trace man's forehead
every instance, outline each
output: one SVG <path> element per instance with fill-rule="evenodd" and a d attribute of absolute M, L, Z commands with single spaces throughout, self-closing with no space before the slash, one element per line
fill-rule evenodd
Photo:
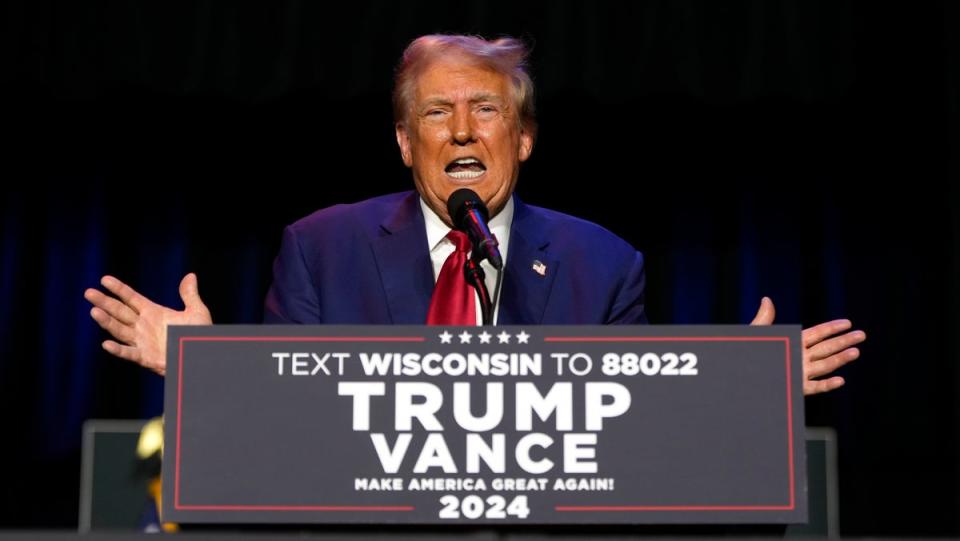
<path fill-rule="evenodd" d="M 417 76 L 414 81 L 417 102 L 454 98 L 473 100 L 484 99 L 503 99 L 509 90 L 507 76 L 474 60 L 463 57 L 443 57 L 428 64 Z"/>

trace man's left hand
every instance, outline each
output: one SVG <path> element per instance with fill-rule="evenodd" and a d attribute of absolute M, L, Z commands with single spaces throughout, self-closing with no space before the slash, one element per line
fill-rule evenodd
<path fill-rule="evenodd" d="M 866 340 L 866 334 L 859 330 L 849 331 L 853 324 L 848 320 L 842 319 L 823 323 L 802 331 L 803 355 L 803 390 L 805 396 L 831 391 L 843 385 L 845 381 L 841 376 L 835 376 L 824 379 L 816 379 L 830 374 L 847 363 L 856 359 L 861 355 L 856 345 Z M 775 308 L 771 299 L 763 297 L 760 308 L 750 325 L 772 325 L 775 317 Z"/>

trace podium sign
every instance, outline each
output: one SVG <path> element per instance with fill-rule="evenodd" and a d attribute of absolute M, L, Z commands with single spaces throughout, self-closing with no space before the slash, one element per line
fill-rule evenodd
<path fill-rule="evenodd" d="M 169 328 L 166 393 L 163 520 L 185 523 L 534 523 L 789 523 L 807 520 L 800 329 L 796 326 L 550 326 L 473 328 L 410 326 L 207 326 Z"/>

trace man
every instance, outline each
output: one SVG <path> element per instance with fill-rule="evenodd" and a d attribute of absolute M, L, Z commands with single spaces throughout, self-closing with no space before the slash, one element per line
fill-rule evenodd
<path fill-rule="evenodd" d="M 319 211 L 286 228 L 274 269 L 274 280 L 265 302 L 265 321 L 292 323 L 414 324 L 435 322 L 469 324 L 477 320 L 475 295 L 462 284 L 451 286 L 470 247 L 452 229 L 446 205 L 450 193 L 465 186 L 475 191 L 491 211 L 490 227 L 498 237 L 505 260 L 501 301 L 496 308 L 498 324 L 645 324 L 643 256 L 628 244 L 599 226 L 559 213 L 526 205 L 513 196 L 521 163 L 530 158 L 536 135 L 532 83 L 525 69 L 526 50 L 520 41 L 509 38 L 491 41 L 465 36 L 424 36 L 412 42 L 405 52 L 395 81 L 394 106 L 396 136 L 404 163 L 412 170 L 416 191 L 385 196 L 352 205 L 340 205 Z M 211 324 L 211 316 L 199 296 L 195 274 L 185 276 L 179 289 L 186 308 L 180 312 L 155 304 L 113 277 L 105 276 L 101 284 L 117 298 L 89 288 L 84 295 L 94 305 L 91 316 L 118 341 L 106 340 L 102 346 L 109 352 L 164 374 L 166 325 Z M 844 384 L 842 377 L 816 380 L 859 356 L 856 344 L 866 339 L 861 331 L 848 332 L 851 323 L 841 319 L 803 331 L 805 394 L 824 392 Z M 772 302 L 765 297 L 753 324 L 772 324 L 775 315 Z M 456 291 L 457 318 L 448 318 L 451 291 Z M 493 291 L 494 272 L 487 268 L 488 287 Z"/>

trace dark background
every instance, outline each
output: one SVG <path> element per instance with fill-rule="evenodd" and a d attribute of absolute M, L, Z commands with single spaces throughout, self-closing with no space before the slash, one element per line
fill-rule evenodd
<path fill-rule="evenodd" d="M 649 317 L 654 323 L 729 323 L 750 321 L 763 294 L 776 300 L 779 322 L 811 324 L 847 316 L 870 335 L 860 360 L 840 371 L 849 384 L 830 395 L 807 399 L 808 424 L 833 426 L 839 432 L 841 531 L 844 535 L 959 535 L 958 452 L 960 370 L 960 194 L 958 190 L 958 6 L 953 2 L 751 1 L 647 1 L 627 5 L 565 2 L 515 3 L 265 1 L 257 3 L 201 2 L 7 2 L 0 9 L 2 235 L 0 243 L 0 422 L 3 471 L 0 528 L 76 526 L 80 433 L 84 419 L 152 416 L 161 413 L 162 380 L 100 351 L 104 333 L 90 320 L 82 292 L 106 272 L 120 277 L 157 302 L 180 307 L 176 286 L 184 272 L 197 271 L 202 295 L 219 323 L 258 322 L 282 226 L 320 207 L 412 187 L 394 142 L 389 99 L 392 69 L 407 42 L 425 32 L 462 32 L 521 36 L 533 44 L 532 69 L 538 87 L 539 141 L 517 189 L 526 201 L 597 221 L 630 241 L 647 256 Z"/>

